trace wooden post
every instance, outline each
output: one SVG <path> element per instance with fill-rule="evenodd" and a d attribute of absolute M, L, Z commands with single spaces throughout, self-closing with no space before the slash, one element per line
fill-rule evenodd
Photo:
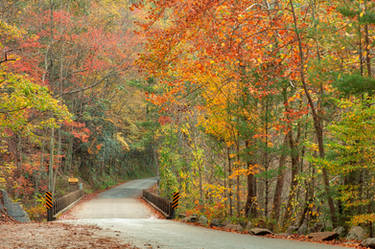
<path fill-rule="evenodd" d="M 47 211 L 47 221 L 53 221 L 53 209 L 52 208 L 48 208 Z"/>
<path fill-rule="evenodd" d="M 175 217 L 175 208 L 171 206 L 173 205 L 170 204 L 170 210 L 168 219 L 174 219 Z"/>

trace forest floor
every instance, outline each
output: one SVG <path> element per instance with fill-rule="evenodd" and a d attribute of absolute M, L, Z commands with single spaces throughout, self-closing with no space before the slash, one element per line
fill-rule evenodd
<path fill-rule="evenodd" d="M 1 240 L 0 249 L 21 248 L 49 249 L 66 248 L 75 248 L 86 249 L 93 248 L 106 249 L 111 248 L 115 249 L 130 248 L 137 248 L 126 244 L 115 237 L 106 235 L 108 231 L 95 226 L 83 225 L 71 225 L 59 223 L 23 223 L 7 222 L 5 223 L 0 223 L 0 234 Z"/>

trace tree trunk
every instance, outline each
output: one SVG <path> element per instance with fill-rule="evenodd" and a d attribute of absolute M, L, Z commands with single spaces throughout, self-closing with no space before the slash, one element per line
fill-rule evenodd
<path fill-rule="evenodd" d="M 358 24 L 358 34 L 359 38 L 358 51 L 360 67 L 360 73 L 362 77 L 364 73 L 364 71 L 363 62 L 364 64 L 363 56 L 363 52 L 362 37 L 362 33 L 361 24 Z"/>
<path fill-rule="evenodd" d="M 55 196 L 56 185 L 58 170 L 60 169 L 56 168 L 53 174 L 52 190 L 53 196 Z"/>
<path fill-rule="evenodd" d="M 22 139 L 20 134 L 17 134 L 17 155 L 18 153 L 17 159 L 16 161 L 18 174 L 21 174 L 22 166 Z"/>
<path fill-rule="evenodd" d="M 264 159 L 264 169 L 266 173 L 268 172 L 269 167 L 268 144 L 268 108 L 269 110 L 268 102 L 268 98 L 266 98 L 265 115 L 265 136 L 266 134 L 265 140 Z M 267 174 L 265 176 L 265 202 L 264 206 L 265 214 L 264 212 L 265 217 L 268 217 L 268 205 L 269 187 L 269 183 L 268 174 Z"/>
<path fill-rule="evenodd" d="M 239 174 L 237 174 L 236 179 L 236 201 L 237 217 L 240 217 L 240 205 L 241 207 L 240 201 L 241 203 L 240 196 L 240 178 Z M 239 170 L 240 170 L 240 158 L 239 141 L 239 137 L 237 133 L 237 136 L 238 140 L 236 145 L 237 159 L 237 165 L 236 169 Z"/>
<path fill-rule="evenodd" d="M 202 203 L 204 203 L 203 188 L 202 170 L 201 167 L 198 167 L 199 181 L 199 185 L 200 201 Z"/>
<path fill-rule="evenodd" d="M 50 154 L 49 171 L 49 175 L 48 188 L 50 192 L 53 192 L 53 173 L 54 155 L 54 128 L 51 128 L 50 146 Z"/>
<path fill-rule="evenodd" d="M 256 196 L 256 179 L 253 173 L 247 175 L 247 198 L 245 208 L 245 212 L 248 217 L 256 217 L 257 213 Z M 247 166 L 249 170 L 252 170 L 253 164 L 250 159 L 247 162 Z M 247 151 L 249 150 L 249 141 L 246 141 L 245 143 Z"/>
<path fill-rule="evenodd" d="M 305 195 L 303 211 L 302 211 L 300 219 L 298 223 L 298 227 L 300 227 L 304 222 L 306 218 L 307 213 L 308 214 L 310 207 L 309 209 L 309 204 L 311 200 L 309 200 L 309 189 L 307 181 L 305 181 L 305 186 L 306 184 L 307 188 Z"/>
<path fill-rule="evenodd" d="M 367 24 L 365 24 L 365 44 L 366 58 L 366 62 L 368 74 L 368 77 L 372 78 L 372 73 L 371 62 L 370 51 L 369 46 L 370 48 L 369 33 L 369 25 Z"/>
<path fill-rule="evenodd" d="M 291 124 L 288 122 L 287 128 L 288 130 L 287 139 L 290 150 L 291 166 L 291 177 L 290 190 L 289 194 L 285 213 L 284 218 L 284 226 L 290 217 L 292 212 L 292 202 L 296 195 L 297 185 L 297 181 L 296 177 L 298 173 L 299 159 L 298 145 L 297 142 L 299 141 L 295 141 L 293 137 L 293 132 Z M 287 90 L 288 89 L 284 88 L 283 94 L 285 110 L 287 119 L 289 120 L 290 118 L 288 113 L 290 112 L 288 102 Z M 300 135 L 297 135 L 297 140 L 299 136 Z"/>
<path fill-rule="evenodd" d="M 231 217 L 233 214 L 233 209 L 232 194 L 233 196 L 232 189 L 232 179 L 230 177 L 232 174 L 232 167 L 230 155 L 230 149 L 231 148 L 227 147 L 227 151 L 228 169 L 228 178 L 229 196 L 229 213 Z"/>
<path fill-rule="evenodd" d="M 307 82 L 306 84 L 304 69 L 305 71 L 304 55 L 302 41 L 298 27 L 296 14 L 295 12 L 293 0 L 289 0 L 290 5 L 294 23 L 294 30 L 297 39 L 299 51 L 300 67 L 300 77 L 304 91 L 306 96 L 312 113 L 314 126 L 316 135 L 318 141 L 319 153 L 320 158 L 324 159 L 325 157 L 324 147 L 323 140 L 323 127 L 321 127 L 321 119 L 318 115 L 316 111 L 315 106 L 309 91 L 307 87 Z M 324 166 L 322 169 L 324 187 L 327 197 L 328 205 L 329 205 L 331 220 L 334 227 L 337 222 L 335 208 L 333 200 L 330 193 L 330 189 L 329 178 L 327 170 Z"/>
<path fill-rule="evenodd" d="M 313 200 L 313 189 L 312 185 L 313 183 L 313 179 L 308 179 L 304 181 L 304 182 L 306 190 L 304 201 L 304 208 L 301 214 L 300 220 L 298 224 L 298 227 L 300 227 L 303 223 L 305 219 L 308 219 L 309 215 L 308 215 L 311 210 L 311 208 L 309 206 L 310 202 L 311 204 Z M 300 168 L 300 172 L 302 173 L 304 172 L 303 168 L 304 164 L 305 146 L 304 144 L 301 151 Z M 307 135 L 307 122 L 306 122 L 304 130 L 304 141 L 306 141 Z"/>
<path fill-rule="evenodd" d="M 66 172 L 70 172 L 72 168 L 73 146 L 73 138 L 71 137 L 69 137 L 68 148 L 66 154 L 65 165 L 64 169 L 65 167 Z"/>
<path fill-rule="evenodd" d="M 284 218 L 284 226 L 290 217 L 292 212 L 292 202 L 296 195 L 297 187 L 297 178 L 296 178 L 298 171 L 298 167 L 299 157 L 295 142 L 293 138 L 292 131 L 290 130 L 287 136 L 288 136 L 289 146 L 290 150 L 291 164 L 291 179 L 290 190 L 289 194 L 285 213 Z"/>
<path fill-rule="evenodd" d="M 278 169 L 278 174 L 275 189 L 273 201 L 273 218 L 278 224 L 280 214 L 281 200 L 284 182 L 285 174 L 285 169 L 284 169 L 287 156 L 285 149 L 288 145 L 288 136 L 285 136 L 282 151 L 280 157 Z"/>
<path fill-rule="evenodd" d="M 36 192 L 40 193 L 39 188 L 40 180 L 41 176 L 41 172 L 45 171 L 44 164 L 44 143 L 42 139 L 41 144 L 41 148 L 40 165 L 39 169 L 36 173 L 35 184 L 35 192 Z"/>
<path fill-rule="evenodd" d="M 227 191 L 228 184 L 227 183 L 227 168 L 225 163 L 223 166 L 223 173 L 224 177 L 223 181 L 224 191 L 224 197 L 228 197 L 228 199 L 229 199 Z M 226 200 L 224 206 L 225 204 L 225 215 L 227 215 L 227 208 L 229 204 L 228 200 Z"/>
<path fill-rule="evenodd" d="M 366 62 L 368 74 L 368 77 L 371 78 L 372 76 L 371 59 L 371 57 L 370 52 L 371 54 L 370 47 L 371 45 L 369 35 L 369 26 L 367 22 L 365 25 L 365 40 Z M 369 11 L 368 10 L 367 3 L 368 5 L 368 0 L 364 0 L 364 4 L 365 12 Z"/>
<path fill-rule="evenodd" d="M 58 163 L 57 168 L 60 168 L 62 165 L 62 137 L 61 128 L 59 128 L 58 131 L 58 135 L 57 152 L 57 157 Z"/>

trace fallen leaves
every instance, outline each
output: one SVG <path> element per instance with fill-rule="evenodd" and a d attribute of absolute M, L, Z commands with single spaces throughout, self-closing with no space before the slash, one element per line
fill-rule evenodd
<path fill-rule="evenodd" d="M 97 248 L 102 249 L 115 248 L 113 249 L 137 248 L 122 242 L 119 239 L 105 236 L 101 233 L 101 229 L 95 226 L 71 225 L 52 222 L 54 223 L 49 223 L 3 224 L 0 227 L 0 237 L 2 238 L 2 242 L 0 248 L 43 248 L 47 249 L 60 248 L 81 248 L 79 249 L 88 248 Z"/>

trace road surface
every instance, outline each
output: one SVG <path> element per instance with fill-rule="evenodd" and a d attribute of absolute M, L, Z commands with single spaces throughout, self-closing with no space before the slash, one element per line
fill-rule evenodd
<path fill-rule="evenodd" d="M 142 189 L 147 189 L 157 182 L 154 178 L 144 179 L 131 181 L 105 192 L 101 193 L 94 199 L 84 203 L 75 211 L 71 214 L 77 219 L 71 220 L 63 220 L 60 222 L 78 224 L 91 224 L 96 225 L 104 229 L 105 233 L 110 236 L 115 236 L 140 248 L 185 249 L 296 249 L 344 249 L 344 247 L 332 246 L 321 244 L 286 240 L 274 239 L 249 235 L 226 232 L 186 224 L 170 220 L 161 219 L 157 219 L 150 210 L 146 207 L 137 199 L 141 194 Z"/>

